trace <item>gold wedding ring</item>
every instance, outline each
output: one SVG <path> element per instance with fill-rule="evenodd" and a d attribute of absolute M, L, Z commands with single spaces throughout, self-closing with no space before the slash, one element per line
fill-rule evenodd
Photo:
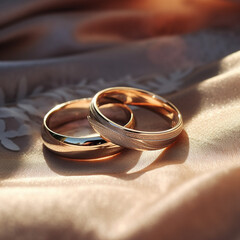
<path fill-rule="evenodd" d="M 103 138 L 116 144 L 127 148 L 139 150 L 155 150 L 163 148 L 174 142 L 177 137 L 181 132 L 183 128 L 183 124 L 182 117 L 178 109 L 171 103 L 165 99 L 153 93 L 135 88 L 123 87 L 114 87 L 103 90 L 97 93 L 93 98 L 90 105 L 90 114 L 88 118 L 89 121 L 92 126 Z M 111 120 L 101 112 L 99 108 L 103 105 L 110 103 L 119 103 L 129 105 L 140 106 L 151 110 L 159 114 L 169 122 L 170 129 L 162 131 L 152 131 L 154 132 L 136 130 L 128 127 L 129 126 L 123 126 Z"/>
<path fill-rule="evenodd" d="M 114 155 L 122 150 L 122 147 L 114 144 L 101 138 L 98 133 L 92 133 L 91 135 L 81 136 L 74 136 L 78 128 L 84 130 L 88 124 L 88 128 L 92 129 L 88 123 L 87 119 L 89 112 L 89 106 L 91 101 L 90 97 L 89 98 L 81 99 L 67 102 L 56 106 L 45 115 L 42 127 L 42 136 L 44 144 L 48 149 L 64 157 L 76 159 L 90 159 L 101 158 Z M 109 108 L 110 118 L 127 127 L 134 127 L 134 121 L 133 114 L 130 108 L 126 105 L 115 103 L 113 104 L 106 104 L 101 111 L 106 112 Z M 85 125 L 79 123 L 85 119 Z M 68 134 L 69 132 L 74 134 Z"/>

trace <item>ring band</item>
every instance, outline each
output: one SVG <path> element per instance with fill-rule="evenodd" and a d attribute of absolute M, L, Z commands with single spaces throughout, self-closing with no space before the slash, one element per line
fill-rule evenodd
<path fill-rule="evenodd" d="M 92 129 L 87 120 L 87 117 L 89 113 L 89 106 L 92 98 L 84 98 L 86 99 L 81 99 L 67 102 L 56 106 L 47 113 L 44 118 L 42 128 L 42 137 L 44 145 L 50 150 L 54 152 L 59 155 L 69 158 L 80 159 L 92 159 L 101 158 L 114 155 L 124 149 L 120 146 L 116 145 L 101 138 L 98 133 L 92 134 L 85 137 L 81 137 L 69 136 L 61 133 L 60 129 L 64 129 L 67 124 L 79 123 L 79 120 L 85 120 L 89 127 Z M 115 114 L 120 123 L 128 127 L 134 126 L 134 121 L 133 114 L 131 110 L 128 106 L 116 103 L 108 105 L 111 111 L 114 119 Z M 116 114 L 111 107 L 115 108 L 119 108 L 125 114 Z"/>
<path fill-rule="evenodd" d="M 163 148 L 174 142 L 176 138 L 181 132 L 183 128 L 183 124 L 182 117 L 178 109 L 171 103 L 165 99 L 153 93 L 139 89 L 126 87 L 115 87 L 106 89 L 97 93 L 93 98 L 90 105 L 90 114 L 88 119 L 93 128 L 105 139 L 121 146 L 132 149 L 141 150 L 155 150 Z M 159 114 L 170 123 L 170 129 L 162 131 L 148 132 L 150 131 L 141 131 L 129 128 L 126 126 L 122 126 L 112 121 L 103 114 L 98 108 L 104 104 L 113 103 L 113 102 L 144 107 L 149 109 Z"/>

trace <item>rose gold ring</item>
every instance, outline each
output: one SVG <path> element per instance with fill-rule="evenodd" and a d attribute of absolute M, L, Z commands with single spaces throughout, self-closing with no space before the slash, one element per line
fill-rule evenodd
<path fill-rule="evenodd" d="M 42 137 L 44 145 L 50 150 L 61 156 L 74 159 L 93 159 L 111 156 L 121 151 L 123 148 L 101 138 L 92 128 L 87 121 L 87 117 L 89 113 L 89 107 L 91 100 L 90 98 L 81 99 L 67 102 L 56 106 L 47 113 L 44 118 L 42 128 Z M 134 120 L 132 111 L 128 106 L 116 103 L 117 104 L 108 104 L 104 105 L 101 111 L 114 121 L 116 121 L 120 124 L 130 127 L 134 126 Z"/>
<path fill-rule="evenodd" d="M 178 109 L 171 103 L 165 99 L 153 93 L 139 89 L 124 87 L 115 87 L 106 89 L 97 93 L 93 98 L 90 105 L 90 115 L 88 119 L 93 128 L 105 139 L 123 147 L 139 150 L 155 150 L 163 148 L 174 142 L 177 137 L 181 132 L 183 128 L 183 124 L 182 117 Z M 169 124 L 169 129 L 162 131 L 155 131 L 151 132 L 132 129 L 126 126 L 122 126 L 111 120 L 101 112 L 99 108 L 104 104 L 111 103 L 117 103 L 139 106 L 149 109 L 161 115 Z"/>

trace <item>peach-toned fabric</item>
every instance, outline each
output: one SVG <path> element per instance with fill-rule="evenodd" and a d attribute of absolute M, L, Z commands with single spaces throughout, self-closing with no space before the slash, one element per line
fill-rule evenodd
<path fill-rule="evenodd" d="M 240 31 L 239 27 L 240 5 L 239 1 L 209 0 L 169 1 L 145 0 L 138 1 L 82 0 L 76 1 L 56 0 L 13 0 L 0 2 L 0 190 L 0 239 L 99 239 L 106 240 L 117 239 L 136 240 L 147 239 L 240 239 L 240 78 Z M 125 150 L 115 158 L 99 161 L 82 161 L 76 162 L 66 161 L 48 151 L 43 147 L 40 132 L 42 118 L 47 111 L 58 103 L 77 98 L 93 96 L 95 92 L 106 87 L 123 85 L 146 89 L 164 96 L 175 104 L 182 113 L 184 121 L 184 130 L 176 142 L 164 150 L 139 152 L 131 150 Z M 158 119 L 143 110 L 134 110 L 141 128 L 152 129 L 158 126 Z"/>

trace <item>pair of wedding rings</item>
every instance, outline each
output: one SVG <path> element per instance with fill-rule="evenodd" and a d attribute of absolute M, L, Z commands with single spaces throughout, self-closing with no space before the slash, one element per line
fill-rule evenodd
<path fill-rule="evenodd" d="M 165 147 L 174 142 L 183 129 L 183 123 L 181 114 L 177 108 L 171 103 L 165 99 L 153 93 L 140 89 L 125 87 L 114 87 L 100 91 L 92 98 L 87 98 L 70 101 L 56 106 L 45 115 L 42 128 L 42 136 L 44 144 L 48 149 L 64 157 L 75 159 L 96 159 L 111 156 L 119 152 L 124 148 L 139 150 L 157 150 Z M 139 106 L 150 110 L 158 114 L 168 122 L 169 126 L 168 130 L 156 131 L 143 131 L 135 129 L 135 118 L 131 108 L 133 106 Z M 84 134 L 84 130 L 89 122 L 94 131 L 94 134 Z M 82 137 L 75 134 L 73 134 L 81 130 Z"/>

